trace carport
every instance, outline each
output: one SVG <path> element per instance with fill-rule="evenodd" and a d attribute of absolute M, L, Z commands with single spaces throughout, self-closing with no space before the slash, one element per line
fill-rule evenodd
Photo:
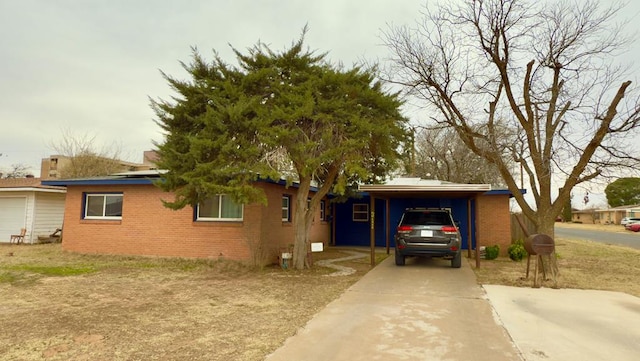
<path fill-rule="evenodd" d="M 468 251 L 468 256 L 471 257 L 471 250 L 479 247 L 478 242 L 476 221 L 478 216 L 476 208 L 477 198 L 491 190 L 491 186 L 487 184 L 460 184 L 434 180 L 426 180 L 418 178 L 396 178 L 384 184 L 360 185 L 359 190 L 368 196 L 370 213 L 369 222 L 369 243 L 371 251 L 371 266 L 375 265 L 375 250 L 377 237 L 384 236 L 384 244 L 388 255 L 390 250 L 392 237 L 395 233 L 395 229 L 392 230 L 392 225 L 398 220 L 404 209 L 411 207 L 440 208 L 447 208 L 451 210 L 454 217 L 458 222 L 463 238 L 463 249 L 465 245 Z M 480 264 L 479 252 L 476 252 L 476 266 Z M 377 232 L 376 226 L 382 226 L 385 232 Z M 376 210 L 384 212 L 376 215 Z M 383 218 L 377 221 L 375 216 Z M 382 202 L 382 206 L 377 204 Z"/>

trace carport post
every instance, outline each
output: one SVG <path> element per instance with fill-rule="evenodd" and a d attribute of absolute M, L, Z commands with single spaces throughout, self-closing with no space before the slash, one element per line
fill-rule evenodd
<path fill-rule="evenodd" d="M 390 203 L 389 198 L 385 198 L 385 203 L 386 231 L 386 254 L 389 255 L 390 253 L 390 211 L 389 206 L 390 208 Z"/>
<path fill-rule="evenodd" d="M 370 201 L 370 235 L 371 267 L 374 267 L 376 263 L 375 262 L 375 197 L 371 194 Z"/>
<path fill-rule="evenodd" d="M 472 236 L 471 227 L 471 200 L 469 197 L 467 200 L 467 227 L 468 247 L 468 258 L 471 258 L 471 253 L 473 245 L 473 241 L 471 237 Z"/>
<path fill-rule="evenodd" d="M 475 218 L 476 228 L 475 233 L 475 237 L 474 237 L 476 241 L 475 244 L 475 250 L 476 268 L 480 268 L 480 251 L 479 253 L 480 247 L 479 242 L 478 231 L 478 227 L 480 226 L 478 222 L 478 210 L 477 203 L 478 205 L 477 199 L 477 195 L 474 199 L 476 206 Z"/>

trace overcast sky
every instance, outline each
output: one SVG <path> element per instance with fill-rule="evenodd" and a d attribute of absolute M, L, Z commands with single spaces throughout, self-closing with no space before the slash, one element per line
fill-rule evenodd
<path fill-rule="evenodd" d="M 382 57 L 388 51 L 380 45 L 379 32 L 388 23 L 411 23 L 416 19 L 424 0 L 387 1 L 383 0 L 344 1 L 340 0 L 304 1 L 285 0 L 183 1 L 154 0 L 0 0 L 0 154 L 0 170 L 18 162 L 30 165 L 32 173 L 39 174 L 40 159 L 55 153 L 50 144 L 61 138 L 63 128 L 75 129 L 80 134 L 96 135 L 98 142 L 108 145 L 115 141 L 122 147 L 123 153 L 130 161 L 142 162 L 142 151 L 152 149 L 152 140 L 162 140 L 159 127 L 154 123 L 154 115 L 149 105 L 149 97 L 167 99 L 172 92 L 159 71 L 181 78 L 187 78 L 178 61 L 190 62 L 190 47 L 195 45 L 207 59 L 212 59 L 212 49 L 216 49 L 225 60 L 235 63 L 228 44 L 243 50 L 261 40 L 276 50 L 282 50 L 298 39 L 306 23 L 310 28 L 305 42 L 310 48 L 329 52 L 329 59 L 351 65 L 359 59 Z"/>
<path fill-rule="evenodd" d="M 190 48 L 195 45 L 208 60 L 215 48 L 227 62 L 236 63 L 227 44 L 244 50 L 261 40 L 276 50 L 284 49 L 298 38 L 305 24 L 310 25 L 306 43 L 310 48 L 329 52 L 329 60 L 350 65 L 361 59 L 385 58 L 389 51 L 381 44 L 380 33 L 390 23 L 398 25 L 415 23 L 426 0 L 325 0 L 321 1 L 289 0 L 184 0 L 0 0 L 0 154 L 0 171 L 16 163 L 28 164 L 34 174 L 39 174 L 41 159 L 55 153 L 50 144 L 61 138 L 63 128 L 75 129 L 79 134 L 96 135 L 99 144 L 119 144 L 127 160 L 142 162 L 142 152 L 153 147 L 152 140 L 162 140 L 160 129 L 154 122 L 154 115 L 149 105 L 149 97 L 168 99 L 171 92 L 160 71 L 179 78 L 187 78 L 178 61 L 190 62 Z M 624 13 L 631 16 L 640 10 L 640 1 L 633 1 Z M 636 43 L 628 56 L 640 57 L 640 44 Z M 640 21 L 633 21 L 629 30 L 640 33 Z"/>

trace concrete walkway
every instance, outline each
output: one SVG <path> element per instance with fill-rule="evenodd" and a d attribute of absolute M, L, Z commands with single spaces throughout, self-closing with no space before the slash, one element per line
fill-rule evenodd
<path fill-rule="evenodd" d="M 460 269 L 450 268 L 450 262 L 437 259 L 408 259 L 405 267 L 395 267 L 393 257 L 389 257 L 321 311 L 280 348 L 267 357 L 267 361 L 292 360 L 300 361 L 415 360 L 448 360 L 507 361 L 522 360 L 521 355 L 502 325 L 496 319 L 482 287 L 476 284 L 475 276 L 466 261 Z"/>
<path fill-rule="evenodd" d="M 527 361 L 630 361 L 640 360 L 640 298 L 618 292 L 569 289 L 546 289 L 520 288 L 492 285 L 484 287 L 492 304 L 504 325 Z"/>

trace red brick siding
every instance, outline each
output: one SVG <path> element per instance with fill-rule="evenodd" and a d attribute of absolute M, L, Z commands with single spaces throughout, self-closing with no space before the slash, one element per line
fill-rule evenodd
<path fill-rule="evenodd" d="M 480 246 L 500 245 L 500 252 L 503 256 L 507 254 L 507 249 L 511 243 L 511 224 L 508 195 L 485 195 L 477 198 L 476 207 L 477 231 L 477 237 Z"/>
<path fill-rule="evenodd" d="M 272 184 L 258 184 L 265 189 L 269 202 L 269 206 L 254 204 L 244 205 L 243 222 L 194 222 L 194 211 L 190 206 L 176 212 L 164 207 L 160 199 L 171 200 L 173 196 L 151 185 L 101 186 L 69 186 L 65 206 L 64 237 L 63 246 L 65 250 L 86 253 L 169 256 L 176 257 L 246 260 L 251 260 L 258 245 L 269 254 L 269 261 L 275 262 L 275 255 L 278 247 L 293 243 L 293 226 L 281 222 L 281 198 L 284 187 Z M 121 221 L 82 220 L 83 194 L 86 192 L 123 192 L 123 214 Z M 329 235 L 328 225 L 314 225 L 312 235 L 325 233 Z"/>
<path fill-rule="evenodd" d="M 285 188 L 281 186 L 273 184 L 265 184 L 263 188 L 267 196 L 269 207 L 263 207 L 262 228 L 263 243 L 270 246 L 269 252 L 275 260 L 280 252 L 294 243 L 294 230 L 292 222 L 282 222 L 282 196 L 287 195 L 291 196 L 290 207 L 291 218 L 294 216 L 294 209 L 296 201 L 296 188 Z M 323 242 L 325 247 L 328 246 L 330 231 L 329 222 L 320 221 L 320 209 L 318 209 L 315 216 L 315 220 L 312 226 L 309 237 L 311 242 Z"/>

